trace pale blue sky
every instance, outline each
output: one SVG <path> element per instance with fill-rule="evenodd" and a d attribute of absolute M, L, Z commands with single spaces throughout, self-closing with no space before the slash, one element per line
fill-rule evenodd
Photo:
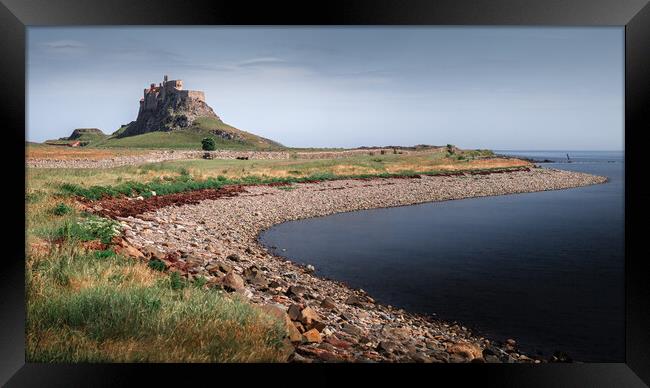
<path fill-rule="evenodd" d="M 320 28 L 202 27 L 107 27 L 29 27 L 28 31 L 27 140 L 38 141 L 66 136 L 76 127 L 98 127 L 108 134 L 136 118 L 142 90 L 152 82 L 159 83 L 165 74 L 184 81 L 185 88 L 205 90 L 207 102 L 226 123 L 294 147 L 349 147 L 377 145 L 452 144 L 468 148 L 544 150 L 623 150 L 624 136 L 624 31 L 622 27 L 573 28 L 493 27 L 324 27 Z"/>

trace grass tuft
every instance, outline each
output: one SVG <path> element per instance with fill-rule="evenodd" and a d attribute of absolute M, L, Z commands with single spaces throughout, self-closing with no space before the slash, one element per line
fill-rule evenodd
<path fill-rule="evenodd" d="M 63 203 L 59 203 L 52 209 L 52 213 L 58 216 L 60 216 L 71 213 L 72 212 L 72 208 Z"/>
<path fill-rule="evenodd" d="M 164 271 L 166 267 L 164 263 L 161 260 L 155 259 L 148 262 L 148 267 L 152 269 L 153 270 L 162 272 Z"/>

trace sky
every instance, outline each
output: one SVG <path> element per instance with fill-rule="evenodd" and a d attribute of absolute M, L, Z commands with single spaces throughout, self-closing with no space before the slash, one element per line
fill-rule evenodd
<path fill-rule="evenodd" d="M 29 27 L 27 53 L 27 141 L 40 141 L 67 136 L 74 128 L 97 127 L 109 134 L 136 118 L 143 89 L 168 75 L 170 79 L 183 79 L 185 89 L 205 91 L 206 101 L 227 124 L 296 147 L 343 147 L 428 144 L 503 150 L 624 150 L 624 27 L 295 27 L 207 27 Z"/>

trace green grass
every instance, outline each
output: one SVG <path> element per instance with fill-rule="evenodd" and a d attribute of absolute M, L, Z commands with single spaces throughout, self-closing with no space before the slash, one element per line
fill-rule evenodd
<path fill-rule="evenodd" d="M 74 139 L 69 139 L 72 140 L 77 140 L 83 142 L 88 142 L 91 144 L 97 143 L 107 138 L 108 136 L 107 134 L 95 132 L 85 131 L 82 130 Z"/>
<path fill-rule="evenodd" d="M 282 343 L 285 333 L 282 325 L 246 302 L 213 289 L 204 288 L 205 280 L 198 280 L 195 287 L 187 287 L 187 279 L 173 278 L 147 268 L 144 264 L 105 251 L 87 252 L 80 250 L 71 243 L 63 246 L 61 250 L 45 255 L 29 255 L 26 270 L 27 302 L 27 361 L 33 362 L 270 362 L 283 360 Z"/>
<path fill-rule="evenodd" d="M 110 138 L 95 145 L 99 148 L 129 148 L 152 149 L 174 149 L 201 150 L 201 141 L 206 137 L 213 137 L 215 141 L 216 150 L 250 150 L 276 149 L 280 147 L 266 144 L 258 144 L 245 141 L 231 140 L 226 140 L 215 136 L 207 131 L 199 130 L 176 130 L 168 132 L 152 132 L 140 135 L 118 138 Z"/>
<path fill-rule="evenodd" d="M 82 214 L 74 209 L 62 216 L 52 217 L 51 208 L 61 200 L 47 193 L 41 202 L 29 203 L 27 224 L 28 246 L 25 275 L 27 314 L 27 359 L 31 362 L 266 362 L 283 361 L 287 354 L 281 349 L 285 334 L 283 326 L 243 299 L 207 287 L 203 277 L 191 281 L 179 275 L 166 274 L 143 262 L 118 255 L 112 249 L 92 251 L 82 248 L 82 242 L 95 239 L 108 240 L 114 233 L 114 221 Z M 33 248 L 36 241 L 59 241 L 44 251 Z"/>
<path fill-rule="evenodd" d="M 60 186 L 61 194 L 74 195 L 93 200 L 100 199 L 104 197 L 129 196 L 137 196 L 150 197 L 153 190 L 158 195 L 169 194 L 204 189 L 218 189 L 228 185 L 283 183 L 288 184 L 315 181 L 324 181 L 348 179 L 389 178 L 422 175 L 432 176 L 451 173 L 450 171 L 442 170 L 414 171 L 406 170 L 400 172 L 392 173 L 348 174 L 333 174 L 329 172 L 318 173 L 302 177 L 269 177 L 253 175 L 248 175 L 241 178 L 227 178 L 223 176 L 201 180 L 194 180 L 191 176 L 183 175 L 170 181 L 160 180 L 144 183 L 129 181 L 117 185 L 84 187 L 79 185 L 66 183 Z M 514 170 L 520 167 L 508 168 L 467 169 L 462 171 L 469 173 L 473 173 Z"/>
<path fill-rule="evenodd" d="M 44 143 L 48 144 L 57 145 L 69 144 L 79 140 L 83 146 L 94 145 L 100 143 L 109 137 L 98 129 L 94 128 L 79 128 L 74 130 L 72 134 L 68 137 L 60 139 L 48 140 Z"/>
<path fill-rule="evenodd" d="M 58 216 L 61 216 L 72 212 L 72 208 L 67 205 L 63 203 L 59 203 L 52 209 L 52 213 Z"/>
<path fill-rule="evenodd" d="M 161 261 L 157 259 L 155 259 L 150 261 L 149 260 L 148 267 L 150 268 L 157 271 L 161 271 L 161 272 L 165 270 L 165 264 Z"/>
<path fill-rule="evenodd" d="M 104 243 L 109 243 L 113 237 L 120 233 L 120 224 L 112 220 L 100 217 L 90 215 L 74 221 L 66 220 L 62 226 L 57 230 L 54 236 L 57 239 L 62 239 L 84 241 L 99 240 Z"/>
<path fill-rule="evenodd" d="M 139 135 L 117 138 L 127 127 L 121 127 L 108 138 L 92 145 L 101 148 L 112 148 L 116 147 L 124 148 L 159 149 L 186 149 L 201 150 L 202 140 L 207 137 L 214 138 L 216 150 L 276 150 L 284 148 L 281 144 L 235 128 L 216 118 L 203 117 L 197 119 L 189 129 L 162 132 L 158 131 Z M 242 139 L 238 140 L 224 139 L 210 132 L 214 130 L 218 130 L 233 134 Z"/>

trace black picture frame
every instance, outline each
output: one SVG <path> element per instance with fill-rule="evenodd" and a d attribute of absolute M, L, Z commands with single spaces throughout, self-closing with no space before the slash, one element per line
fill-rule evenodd
<path fill-rule="evenodd" d="M 501 386 L 641 387 L 650 384 L 650 272 L 646 263 L 650 256 L 642 228 L 648 214 L 648 194 L 642 190 L 645 151 L 644 132 L 649 130 L 650 100 L 650 7 L 647 0 L 591 0 L 556 1 L 510 0 L 475 1 L 385 0 L 306 2 L 187 1 L 123 0 L 0 0 L 0 103 L 4 148 L 1 154 L 3 170 L 11 175 L 11 182 L 3 191 L 6 209 L 11 210 L 11 217 L 6 215 L 0 284 L 0 383 L 9 386 L 103 386 L 126 385 L 142 379 L 150 385 L 179 383 L 186 386 L 197 377 L 218 384 L 230 375 L 248 384 L 256 379 L 266 383 L 319 385 L 355 381 L 369 383 L 374 380 L 404 384 L 408 379 L 417 377 L 437 381 L 443 378 L 460 387 L 469 382 Z M 626 347 L 625 363 L 592 364 L 497 365 L 493 364 L 441 365 L 250 365 L 42 364 L 25 363 L 25 327 L 24 244 L 25 208 L 16 205 L 23 202 L 25 178 L 25 70 L 26 26 L 55 26 L 57 25 L 414 25 L 625 26 L 625 221 Z"/>

